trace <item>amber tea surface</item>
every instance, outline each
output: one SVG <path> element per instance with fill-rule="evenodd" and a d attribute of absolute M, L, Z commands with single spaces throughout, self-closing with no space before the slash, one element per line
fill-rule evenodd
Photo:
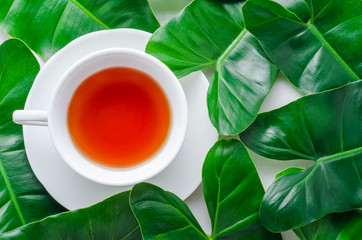
<path fill-rule="evenodd" d="M 161 148 L 167 137 L 170 127 L 171 118 L 170 107 L 166 95 L 156 81 L 146 74 L 140 71 L 130 68 L 117 67 L 106 69 L 96 73 L 87 78 L 77 89 L 74 94 L 70 103 L 68 111 L 68 126 L 72 140 L 81 152 L 90 158 L 94 161 L 107 166 L 116 167 L 128 167 L 136 165 L 144 161 L 153 155 Z"/>

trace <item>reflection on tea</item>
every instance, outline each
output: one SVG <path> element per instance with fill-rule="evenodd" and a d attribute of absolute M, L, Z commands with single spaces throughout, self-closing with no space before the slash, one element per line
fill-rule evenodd
<path fill-rule="evenodd" d="M 133 166 L 144 161 L 159 151 L 168 136 L 171 119 L 170 107 L 166 95 L 156 81 L 146 74 L 140 71 L 131 68 L 119 67 L 114 67 L 103 70 L 94 74 L 89 77 L 78 87 L 73 96 L 68 109 L 68 126 L 72 139 L 81 152 L 96 162 L 113 167 L 126 167 Z"/>

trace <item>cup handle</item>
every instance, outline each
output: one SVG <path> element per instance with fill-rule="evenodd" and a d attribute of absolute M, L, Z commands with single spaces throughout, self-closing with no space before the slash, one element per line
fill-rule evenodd
<path fill-rule="evenodd" d="M 17 110 L 13 112 L 13 117 L 12 115 L 13 121 L 14 123 L 24 125 L 44 126 L 48 126 L 48 113 L 47 111 L 33 110 Z"/>

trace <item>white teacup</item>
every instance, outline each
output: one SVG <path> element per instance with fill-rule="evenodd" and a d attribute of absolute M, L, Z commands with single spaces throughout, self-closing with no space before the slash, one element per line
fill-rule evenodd
<path fill-rule="evenodd" d="M 99 51 L 89 55 L 80 60 L 70 67 L 64 74 L 58 83 L 53 93 L 49 111 L 25 110 L 18 110 L 13 113 L 13 121 L 18 124 L 27 125 L 48 126 L 52 140 L 58 152 L 64 161 L 75 171 L 84 177 L 98 183 L 117 186 L 134 184 L 148 179 L 156 175 L 168 166 L 179 152 L 184 140 L 187 128 L 188 114 L 186 98 L 182 88 L 178 80 L 169 68 L 160 61 L 152 56 L 140 51 L 122 48 L 113 48 Z M 96 163 L 81 152 L 74 143 L 70 134 L 67 120 L 68 108 L 73 95 L 81 83 L 93 74 L 105 69 L 113 67 L 123 67 L 132 68 L 143 72 L 152 77 L 158 84 L 166 95 L 170 108 L 171 121 L 167 137 L 160 149 L 152 156 L 141 163 L 131 167 L 122 168 L 110 167 Z"/>

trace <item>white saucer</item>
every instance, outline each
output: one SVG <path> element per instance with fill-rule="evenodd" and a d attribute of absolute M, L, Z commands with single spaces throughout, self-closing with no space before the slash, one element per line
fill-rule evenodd
<path fill-rule="evenodd" d="M 189 123 L 185 141 L 176 158 L 164 171 L 147 181 L 174 193 L 184 200 L 197 188 L 201 181 L 201 172 L 204 159 L 208 151 L 218 138 L 217 132 L 211 124 L 208 117 L 206 101 L 206 95 L 208 84 L 206 77 L 199 71 L 179 80 L 186 94 L 189 110 Z M 82 177 L 65 164 L 53 146 L 47 127 L 29 126 L 23 126 L 25 147 L 29 162 L 36 176 L 54 199 L 66 208 L 71 210 L 89 206 L 120 192 L 131 189 L 132 186 L 120 187 L 109 186 L 98 184 Z M 40 110 L 47 110 L 49 106 L 49 101 L 56 83 L 68 67 L 81 58 L 88 54 L 105 48 L 126 47 L 144 51 L 146 45 L 151 34 L 142 31 L 130 29 L 118 29 L 101 31 L 85 35 L 75 40 L 54 55 L 43 67 L 37 77 L 26 101 L 25 109 Z"/>

